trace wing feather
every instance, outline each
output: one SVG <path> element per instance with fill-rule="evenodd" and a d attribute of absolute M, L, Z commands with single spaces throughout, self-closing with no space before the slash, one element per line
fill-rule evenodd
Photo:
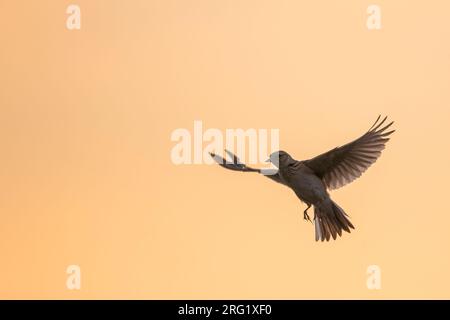
<path fill-rule="evenodd" d="M 384 117 L 380 122 L 381 116 L 378 117 L 371 128 L 363 135 L 357 139 L 343 146 L 335 148 L 314 158 L 305 161 L 303 162 L 318 175 L 329 189 L 337 189 L 353 181 L 362 175 L 380 156 L 390 138 L 388 138 L 395 130 L 385 131 L 392 126 L 394 122 L 386 123 L 387 117 Z"/>

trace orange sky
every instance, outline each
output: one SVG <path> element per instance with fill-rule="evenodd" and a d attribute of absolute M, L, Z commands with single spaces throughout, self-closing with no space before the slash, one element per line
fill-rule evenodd
<path fill-rule="evenodd" d="M 450 79 L 450 3 L 446 1 L 377 1 L 382 13 L 382 30 L 368 31 L 366 24 L 368 1 L 222 1 L 218 0 L 160 1 L 136 0 L 18 1 L 0 1 L 0 148 L 0 212 L 3 218 L 0 227 L 0 298 L 139 298 L 270 298 L 450 298 L 450 218 L 446 192 L 450 175 L 449 125 Z M 378 162 L 355 182 L 330 194 L 348 213 L 357 230 L 332 243 L 314 243 L 314 227 L 301 219 L 304 206 L 291 191 L 261 176 L 229 172 L 211 165 L 174 165 L 170 160 L 172 130 L 193 127 L 193 120 L 201 120 L 206 128 L 279 128 L 281 147 L 298 159 L 309 158 L 354 139 L 367 130 L 379 114 L 389 114 L 397 130 Z M 66 8 L 71 2 L 81 6 L 82 30 L 66 30 Z M 66 267 L 72 264 L 81 266 L 81 290 L 66 289 Z M 381 290 L 367 290 L 367 266 L 379 265 L 382 275 Z"/>

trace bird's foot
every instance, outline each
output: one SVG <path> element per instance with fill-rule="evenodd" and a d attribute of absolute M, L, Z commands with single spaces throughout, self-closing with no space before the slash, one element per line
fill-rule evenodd
<path fill-rule="evenodd" d="M 312 223 L 312 222 L 309 216 L 305 210 L 304 215 L 304 220 L 308 221 Z"/>

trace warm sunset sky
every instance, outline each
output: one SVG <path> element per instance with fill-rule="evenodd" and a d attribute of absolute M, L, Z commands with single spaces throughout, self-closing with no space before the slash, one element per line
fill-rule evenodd
<path fill-rule="evenodd" d="M 450 1 L 370 1 L 166 0 L 100 0 L 46 1 L 0 0 L 0 253 L 0 298 L 135 298 L 139 299 L 190 298 L 345 298 L 450 298 L 450 201 L 447 195 L 450 177 Z M 290 190 L 258 175 L 228 172 L 216 166 L 172 164 L 170 133 L 179 128 L 192 129 L 194 120 L 201 120 L 206 128 L 279 128 L 281 147 L 298 159 L 306 159 L 356 138 L 367 130 L 379 114 L 389 115 L 397 130 L 378 162 L 355 182 L 330 194 L 348 213 L 357 230 L 331 243 L 315 243 L 313 226 L 302 219 L 303 205 Z M 66 29 L 66 7 L 73 2 L 81 7 L 81 30 Z M 373 2 L 381 7 L 382 30 L 367 30 L 367 8 Z M 73 264 L 81 267 L 81 290 L 66 289 L 66 267 Z M 370 264 L 381 267 L 381 290 L 368 290 L 366 269 Z"/>

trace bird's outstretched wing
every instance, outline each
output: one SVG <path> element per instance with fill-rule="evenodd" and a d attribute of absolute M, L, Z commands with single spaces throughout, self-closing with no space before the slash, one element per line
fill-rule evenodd
<path fill-rule="evenodd" d="M 210 153 L 211 157 L 221 166 L 227 169 L 235 171 L 248 172 L 256 172 L 264 175 L 274 181 L 282 184 L 286 185 L 282 180 L 279 173 L 271 174 L 264 174 L 262 169 L 258 169 L 250 167 L 240 162 L 239 158 L 228 150 L 224 151 L 229 155 L 233 162 L 228 161 L 214 153 Z"/>
<path fill-rule="evenodd" d="M 304 164 L 313 170 L 322 180 L 329 189 L 337 189 L 351 182 L 360 176 L 364 172 L 378 159 L 388 140 L 388 136 L 396 130 L 386 131 L 394 122 L 388 124 L 383 126 L 387 117 L 380 121 L 380 115 L 368 131 L 359 138 L 345 145 L 333 149 L 314 158 L 304 161 Z"/>

